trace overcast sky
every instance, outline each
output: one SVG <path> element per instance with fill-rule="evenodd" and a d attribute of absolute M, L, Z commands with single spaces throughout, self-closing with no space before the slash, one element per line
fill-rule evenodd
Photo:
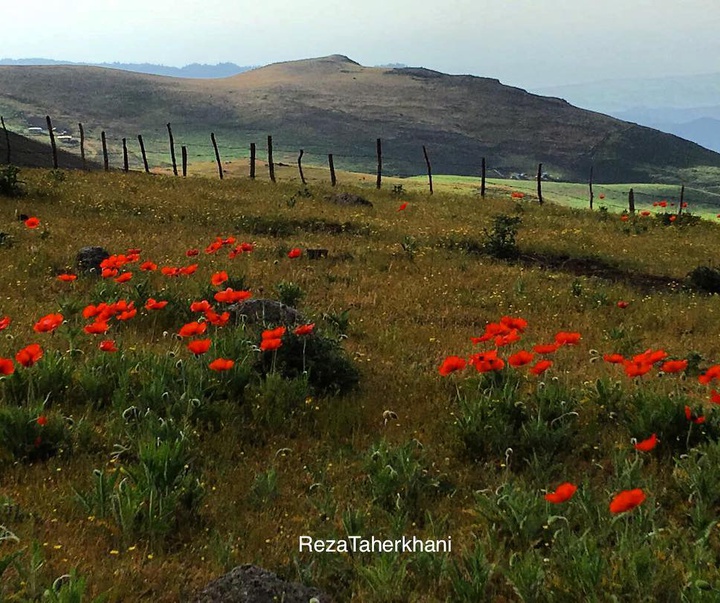
<path fill-rule="evenodd" d="M 146 62 L 180 66 L 190 63 L 234 62 L 240 65 L 255 65 L 342 53 L 364 65 L 403 63 L 451 73 L 464 73 L 497 78 L 508 84 L 531 87 L 609 79 L 720 72 L 720 0 L 436 0 L 104 0 L 27 0 L 5 3 L 2 12 L 3 29 L 0 38 L 0 59 L 37 57 L 84 62 Z"/>

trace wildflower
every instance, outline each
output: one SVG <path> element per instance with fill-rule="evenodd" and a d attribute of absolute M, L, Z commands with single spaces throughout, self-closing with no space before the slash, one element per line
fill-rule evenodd
<path fill-rule="evenodd" d="M 665 208 L 669 205 L 668 204 L 666 200 L 663 200 L 658 203 L 658 205 L 661 207 Z"/>
<path fill-rule="evenodd" d="M 530 363 L 534 358 L 533 354 L 524 350 L 522 350 L 508 357 L 508 363 L 510 366 L 517 367 L 523 366 Z"/>
<path fill-rule="evenodd" d="M 101 272 L 101 277 L 104 278 L 114 278 L 118 275 L 119 271 L 117 268 L 103 268 Z"/>
<path fill-rule="evenodd" d="M 678 373 L 682 372 L 686 370 L 688 365 L 688 360 L 671 360 L 663 363 L 660 370 L 665 373 Z"/>
<path fill-rule="evenodd" d="M 178 269 L 178 274 L 186 276 L 189 276 L 195 273 L 199 266 L 198 264 L 192 264 L 185 267 L 182 267 Z"/>
<path fill-rule="evenodd" d="M 209 349 L 212 343 L 211 339 L 204 339 L 200 340 L 195 340 L 188 343 L 187 347 L 191 352 L 197 356 L 206 353 Z"/>
<path fill-rule="evenodd" d="M 626 214 L 622 214 L 620 218 L 621 220 L 621 221 L 625 222 L 629 220 L 629 216 Z"/>
<path fill-rule="evenodd" d="M 38 227 L 40 223 L 40 220 L 36 217 L 30 217 L 24 221 L 25 226 L 31 229 L 34 229 Z"/>
<path fill-rule="evenodd" d="M 555 337 L 555 341 L 560 345 L 576 345 L 581 338 L 580 333 L 576 332 L 558 332 Z"/>
<path fill-rule="evenodd" d="M 518 317 L 503 316 L 500 320 L 500 324 L 505 326 L 512 330 L 513 329 L 522 332 L 528 327 L 528 323 L 524 318 Z"/>
<path fill-rule="evenodd" d="M 622 300 L 621 300 L 616 303 L 617 307 L 621 309 L 625 309 L 629 306 L 629 302 Z"/>
<path fill-rule="evenodd" d="M 646 497 L 642 489 L 635 489 L 622 491 L 615 496 L 612 500 L 609 508 L 611 513 L 617 514 L 629 511 L 633 509 L 645 501 Z"/>
<path fill-rule="evenodd" d="M 454 372 L 464 370 L 467 364 L 463 358 L 456 356 L 448 356 L 443 362 L 439 368 L 439 373 L 443 376 L 447 376 Z"/>
<path fill-rule="evenodd" d="M 248 243 L 244 242 L 240 246 L 241 251 L 246 252 L 251 252 L 254 250 L 254 246 L 252 243 Z"/>
<path fill-rule="evenodd" d="M 516 199 L 520 199 L 524 198 L 525 194 L 521 192 L 516 191 L 511 193 L 511 198 Z"/>
<path fill-rule="evenodd" d="M 599 195 L 599 199 L 605 199 L 605 195 L 604 193 L 600 193 Z"/>
<path fill-rule="evenodd" d="M 537 376 L 541 375 L 543 373 L 553 365 L 552 361 L 546 360 L 540 360 L 533 365 L 530 370 L 531 373 Z"/>
<path fill-rule="evenodd" d="M 57 279 L 63 282 L 71 282 L 76 280 L 77 279 L 77 275 L 65 273 L 66 274 L 61 274 L 57 276 Z"/>
<path fill-rule="evenodd" d="M 613 364 L 625 364 L 626 360 L 623 355 L 616 353 L 611 354 L 607 354 L 603 355 L 603 361 Z"/>
<path fill-rule="evenodd" d="M 116 283 L 123 283 L 127 282 L 132 279 L 133 274 L 131 273 L 133 272 L 126 272 L 121 274 L 114 279 Z"/>
<path fill-rule="evenodd" d="M 711 393 L 711 397 L 710 400 L 711 402 L 716 404 L 720 404 L 720 393 L 713 389 L 710 393 Z"/>
<path fill-rule="evenodd" d="M 559 349 L 560 345 L 556 343 L 552 344 L 539 344 L 534 346 L 533 351 L 538 354 L 544 355 L 554 353 Z"/>
<path fill-rule="evenodd" d="M 658 441 L 657 437 L 654 432 L 650 437 L 642 441 L 636 443 L 634 446 L 635 449 L 642 452 L 648 452 L 652 450 L 656 447 Z"/>
<path fill-rule="evenodd" d="M 220 241 L 216 241 L 207 246 L 204 253 L 208 254 L 212 254 L 219 250 L 222 246 L 222 242 Z"/>
<path fill-rule="evenodd" d="M 202 300 L 200 301 L 192 302 L 189 309 L 193 312 L 206 312 L 213 308 L 207 300 Z"/>
<path fill-rule="evenodd" d="M 503 369 L 505 365 L 505 362 L 497 356 L 497 350 L 493 350 L 488 352 L 475 354 L 468 359 L 468 363 L 474 367 L 478 372 L 482 373 L 494 371 L 499 371 Z"/>
<path fill-rule="evenodd" d="M 209 366 L 210 369 L 218 372 L 230 370 L 234 365 L 234 361 L 230 359 L 218 358 L 210 363 Z"/>
<path fill-rule="evenodd" d="M 647 210 L 644 210 L 640 212 L 640 214 L 641 216 L 646 217 L 651 215 L 651 212 Z"/>
<path fill-rule="evenodd" d="M 153 298 L 149 298 L 144 306 L 148 310 L 158 310 L 163 308 L 167 306 L 168 301 L 158 301 Z"/>
<path fill-rule="evenodd" d="M 279 338 L 266 338 L 261 340 L 260 349 L 263 351 L 273 351 L 278 349 L 282 344 L 282 340 Z"/>
<path fill-rule="evenodd" d="M 199 251 L 200 250 L 192 248 L 194 249 L 188 249 L 185 253 L 186 256 L 189 257 L 193 257 L 199 255 Z"/>
<path fill-rule="evenodd" d="M 116 315 L 116 319 L 120 321 L 126 321 L 131 319 L 135 317 L 137 313 L 137 309 L 133 307 L 121 312 Z"/>
<path fill-rule="evenodd" d="M 221 271 L 216 273 L 211 276 L 211 283 L 215 286 L 219 286 L 228 280 L 228 275 L 226 271 Z"/>
<path fill-rule="evenodd" d="M 103 340 L 99 345 L 99 349 L 104 352 L 113 353 L 119 351 L 115 344 L 115 340 Z"/>
<path fill-rule="evenodd" d="M 694 416 L 689 406 L 685 405 L 684 409 L 685 415 L 687 420 L 692 422 L 696 424 L 701 424 L 705 422 L 706 418 L 704 415 Z"/>
<path fill-rule="evenodd" d="M 630 377 L 639 377 L 644 375 L 650 371 L 652 367 L 652 364 L 641 360 L 634 360 L 625 361 L 624 365 L 626 375 Z"/>
<path fill-rule="evenodd" d="M 166 266 L 161 268 L 161 272 L 164 276 L 173 277 L 179 276 L 180 272 L 180 268 L 175 267 Z"/>
<path fill-rule="evenodd" d="M 672 215 L 669 217 L 669 221 L 671 222 L 675 222 L 677 220 L 677 216 L 676 215 Z"/>
<path fill-rule="evenodd" d="M 33 329 L 38 333 L 45 332 L 51 332 L 58 328 L 62 324 L 63 320 L 62 314 L 49 314 L 43 317 L 34 325 Z"/>
<path fill-rule="evenodd" d="M 8 316 L 4 316 L 4 317 L 0 319 L 0 331 L 1 331 L 5 329 L 10 325 L 11 321 L 10 317 Z"/>
<path fill-rule="evenodd" d="M 554 492 L 549 492 L 544 495 L 545 500 L 551 503 L 556 504 L 564 503 L 571 499 L 577 490 L 577 486 L 571 483 L 567 482 L 557 486 Z"/>
<path fill-rule="evenodd" d="M 300 248 L 293 248 L 287 254 L 290 259 L 295 259 L 301 256 L 302 252 Z"/>
<path fill-rule="evenodd" d="M 14 364 L 11 359 L 5 358 L 0 357 L 0 375 L 9 375 L 14 373 Z"/>
<path fill-rule="evenodd" d="M 150 261 L 145 261 L 139 266 L 140 270 L 145 271 L 156 271 L 158 267 L 158 265 L 157 264 Z"/>
<path fill-rule="evenodd" d="M 408 203 L 407 202 L 403 202 L 396 211 L 399 212 L 404 210 L 408 207 Z"/>
<path fill-rule="evenodd" d="M 102 334 L 106 333 L 109 328 L 108 322 L 103 321 L 97 321 L 96 321 L 84 327 L 84 331 L 89 334 Z"/>
<path fill-rule="evenodd" d="M 501 323 L 490 323 L 486 326 L 484 334 L 480 337 L 471 337 L 472 344 L 477 344 L 498 337 L 510 334 L 512 330 L 508 325 Z"/>
<path fill-rule="evenodd" d="M 708 368 L 704 374 L 699 375 L 698 379 L 701 384 L 707 385 L 714 380 L 720 378 L 720 365 L 714 365 Z"/>
<path fill-rule="evenodd" d="M 292 332 L 296 335 L 301 336 L 312 334 L 315 324 L 313 323 L 303 325 L 299 326 Z"/>
<path fill-rule="evenodd" d="M 238 302 L 243 301 L 251 297 L 253 295 L 248 291 L 236 291 L 231 288 L 228 288 L 223 291 L 218 292 L 214 296 L 215 300 L 221 303 L 234 303 Z"/>
<path fill-rule="evenodd" d="M 184 325 L 181 328 L 178 333 L 182 337 L 189 337 L 202 334 L 206 331 L 207 327 L 207 323 L 191 322 Z"/>
<path fill-rule="evenodd" d="M 33 366 L 43 355 L 43 349 L 37 344 L 31 344 L 17 352 L 15 358 L 18 363 L 27 368 Z"/>
<path fill-rule="evenodd" d="M 48 420 L 46 416 L 42 415 L 41 415 L 36 419 L 36 423 L 41 427 L 43 427 L 47 424 Z"/>
<path fill-rule="evenodd" d="M 236 238 L 232 236 L 231 236 L 221 240 L 222 245 L 226 245 L 228 246 L 232 245 L 236 242 Z"/>
<path fill-rule="evenodd" d="M 500 347 L 514 343 L 520 340 L 521 338 L 517 329 L 512 329 L 509 334 L 497 336 L 494 341 L 496 347 Z"/>
<path fill-rule="evenodd" d="M 225 326 L 228 322 L 230 318 L 230 312 L 224 312 L 219 314 L 210 309 L 205 312 L 205 316 L 207 321 L 211 324 L 217 327 L 221 327 Z"/>

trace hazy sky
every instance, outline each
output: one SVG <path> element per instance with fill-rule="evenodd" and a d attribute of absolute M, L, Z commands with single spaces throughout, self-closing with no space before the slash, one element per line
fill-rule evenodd
<path fill-rule="evenodd" d="M 528 87 L 623 77 L 639 77 L 720 72 L 720 0 L 436 0 L 104 0 L 27 0 L 5 3 L 2 12 L 3 29 L 0 38 L 0 58 L 40 57 L 85 62 L 148 62 L 176 66 L 193 63 L 233 62 L 243 66 L 344 53 L 364 66 L 400 62 L 451 73 L 465 73 L 498 78 L 505 83 Z"/>

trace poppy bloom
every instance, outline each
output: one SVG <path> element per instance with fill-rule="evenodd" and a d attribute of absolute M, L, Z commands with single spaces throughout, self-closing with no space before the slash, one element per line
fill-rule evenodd
<path fill-rule="evenodd" d="M 629 216 L 626 214 L 624 214 L 620 216 L 621 221 L 625 221 L 624 222 L 629 220 Z"/>
<path fill-rule="evenodd" d="M 302 254 L 302 250 L 299 248 L 292 248 L 288 253 L 288 258 L 293 259 L 300 257 Z"/>
<path fill-rule="evenodd" d="M 543 373 L 547 370 L 553 365 L 552 361 L 546 360 L 540 360 L 533 365 L 530 370 L 531 373 L 537 376 L 541 375 Z"/>
<path fill-rule="evenodd" d="M 528 323 L 524 318 L 518 317 L 503 316 L 500 320 L 500 324 L 505 326 L 512 330 L 516 330 L 522 332 L 528 327 Z"/>
<path fill-rule="evenodd" d="M 199 266 L 198 264 L 192 264 L 185 267 L 182 267 L 178 269 L 178 273 L 181 275 L 187 276 L 191 275 L 195 273 Z"/>
<path fill-rule="evenodd" d="M 670 222 L 675 222 L 677 218 L 677 216 L 675 215 L 671 215 L 669 219 Z"/>
<path fill-rule="evenodd" d="M 556 343 L 552 344 L 538 344 L 533 347 L 533 351 L 538 354 L 544 355 L 549 354 L 556 352 L 560 348 L 559 344 Z"/>
<path fill-rule="evenodd" d="M 63 282 L 71 282 L 76 280 L 78 275 L 70 274 L 65 273 L 67 274 L 61 274 L 57 276 L 57 279 Z"/>
<path fill-rule="evenodd" d="M 180 273 L 179 268 L 175 267 L 167 266 L 161 268 L 161 272 L 164 276 L 173 277 L 179 276 Z"/>
<path fill-rule="evenodd" d="M 184 325 L 181 328 L 178 333 L 182 337 L 189 337 L 202 334 L 206 331 L 207 327 L 207 323 L 191 322 Z"/>
<path fill-rule="evenodd" d="M 661 207 L 665 208 L 669 205 L 668 204 L 666 200 L 663 200 L 658 203 L 658 205 Z"/>
<path fill-rule="evenodd" d="M 0 375 L 9 375 L 13 373 L 15 369 L 14 368 L 14 364 L 11 359 L 5 358 L 0 358 Z"/>
<path fill-rule="evenodd" d="M 234 365 L 234 361 L 230 359 L 218 358 L 210 363 L 209 366 L 210 369 L 218 372 L 230 370 Z"/>
<path fill-rule="evenodd" d="M 193 312 L 206 312 L 213 308 L 207 300 L 202 300 L 200 301 L 192 302 L 189 309 Z"/>
<path fill-rule="evenodd" d="M 263 339 L 272 339 L 281 338 L 286 332 L 286 327 L 281 326 L 274 329 L 268 330 L 263 331 L 261 337 Z"/>
<path fill-rule="evenodd" d="M 157 264 L 150 261 L 145 261 L 139 266 L 140 270 L 145 271 L 154 271 L 158 268 Z"/>
<path fill-rule="evenodd" d="M 109 328 L 108 322 L 103 321 L 96 321 L 84 327 L 84 331 L 89 334 L 102 334 L 106 333 Z"/>
<path fill-rule="evenodd" d="M 720 404 L 720 393 L 713 389 L 710 393 L 711 393 L 711 397 L 710 400 L 711 402 L 716 404 Z"/>
<path fill-rule="evenodd" d="M 488 352 L 475 354 L 468 359 L 468 363 L 474 367 L 478 372 L 483 373 L 494 371 L 499 371 L 503 369 L 505 365 L 505 361 L 497 356 L 497 350 L 493 350 Z"/>
<path fill-rule="evenodd" d="M 615 353 L 613 354 L 606 354 L 602 357 L 604 361 L 612 364 L 624 364 L 627 360 L 620 354 Z"/>
<path fill-rule="evenodd" d="M 699 416 L 694 416 L 689 406 L 685 405 L 684 409 L 685 415 L 687 420 L 692 422 L 696 424 L 700 424 L 705 423 L 706 417 L 701 415 Z"/>
<path fill-rule="evenodd" d="M 517 199 L 521 199 L 524 198 L 525 194 L 524 193 L 515 191 L 511 193 L 511 198 Z"/>
<path fill-rule="evenodd" d="M 439 369 L 439 373 L 443 376 L 447 376 L 456 371 L 460 371 L 465 369 L 467 363 L 463 358 L 456 356 L 448 356 L 442 363 Z"/>
<path fill-rule="evenodd" d="M 24 221 L 24 223 L 28 228 L 33 229 L 37 228 L 39 226 L 40 222 L 38 218 L 36 217 L 30 217 Z"/>
<path fill-rule="evenodd" d="M 131 308 L 121 312 L 116 315 L 116 319 L 120 321 L 126 321 L 131 319 L 135 317 L 137 313 L 137 308 Z"/>
<path fill-rule="evenodd" d="M 217 327 L 223 327 L 229 322 L 230 316 L 230 312 L 223 312 L 222 314 L 218 314 L 211 309 L 205 312 L 205 316 L 207 321 L 211 324 Z"/>
<path fill-rule="evenodd" d="M 18 363 L 27 368 L 35 364 L 43 355 L 43 349 L 37 344 L 31 344 L 17 352 L 15 358 Z"/>
<path fill-rule="evenodd" d="M 43 317 L 34 325 L 33 329 L 38 333 L 45 332 L 51 332 L 58 328 L 62 324 L 63 320 L 62 314 L 50 314 Z"/>
<path fill-rule="evenodd" d="M 261 340 L 260 349 L 263 351 L 273 351 L 278 349 L 282 344 L 282 340 L 279 338 L 267 338 Z"/>
<path fill-rule="evenodd" d="M 651 215 L 651 212 L 647 210 L 644 210 L 640 212 L 640 215 L 646 217 Z"/>
<path fill-rule="evenodd" d="M 10 317 L 6 316 L 4 316 L 4 317 L 0 319 L 0 331 L 4 330 L 5 329 L 10 325 L 11 321 Z"/>
<path fill-rule="evenodd" d="M 398 212 L 401 211 L 405 210 L 408 206 L 408 204 L 407 202 L 403 202 L 396 211 Z"/>
<path fill-rule="evenodd" d="M 310 323 L 304 325 L 298 326 L 293 332 L 294 334 L 299 336 L 308 335 L 312 333 L 314 328 L 314 323 Z"/>
<path fill-rule="evenodd" d="M 637 360 L 633 359 L 624 363 L 625 371 L 626 375 L 630 377 L 639 377 L 644 375 L 650 371 L 652 367 L 652 364 L 642 360 Z"/>
<path fill-rule="evenodd" d="M 714 380 L 720 378 L 720 365 L 713 365 L 703 374 L 699 375 L 698 379 L 701 384 L 706 385 L 710 383 Z"/>
<path fill-rule="evenodd" d="M 517 367 L 523 366 L 530 363 L 534 358 L 533 354 L 524 350 L 522 350 L 508 357 L 508 363 L 510 366 Z"/>
<path fill-rule="evenodd" d="M 223 291 L 218 292 L 214 296 L 215 300 L 221 303 L 234 303 L 246 300 L 252 296 L 251 291 L 236 291 L 231 288 L 228 288 Z"/>
<path fill-rule="evenodd" d="M 41 415 L 36 419 L 36 423 L 40 426 L 43 427 L 47 424 L 48 420 L 46 416 L 42 415 Z"/>
<path fill-rule="evenodd" d="M 657 437 L 654 432 L 650 437 L 642 441 L 638 442 L 634 444 L 634 448 L 639 451 L 646 452 L 653 450 L 656 446 L 658 441 Z"/>
<path fill-rule="evenodd" d="M 621 300 L 616 303 L 617 307 L 621 309 L 625 309 L 629 306 L 629 302 L 622 300 Z"/>
<path fill-rule="evenodd" d="M 132 272 L 125 272 L 118 276 L 113 280 L 118 283 L 123 283 L 127 282 L 132 279 L 133 275 Z"/>
<path fill-rule="evenodd" d="M 485 331 L 483 335 L 479 337 L 471 337 L 472 344 L 477 344 L 491 339 L 509 334 L 513 330 L 508 325 L 501 323 L 490 323 L 485 327 Z"/>
<path fill-rule="evenodd" d="M 678 373 L 682 372 L 686 370 L 688 365 L 688 360 L 671 360 L 663 363 L 660 370 L 665 373 Z"/>
<path fill-rule="evenodd" d="M 119 272 L 120 271 L 116 268 L 103 268 L 101 272 L 101 277 L 104 278 L 113 278 L 117 276 Z"/>
<path fill-rule="evenodd" d="M 204 253 L 208 254 L 212 254 L 219 250 L 222 246 L 222 241 L 216 241 L 207 246 Z"/>
<path fill-rule="evenodd" d="M 555 341 L 560 345 L 576 345 L 581 338 L 581 334 L 577 332 L 558 332 L 555 337 Z"/>
<path fill-rule="evenodd" d="M 153 298 L 149 298 L 146 303 L 144 307 L 148 310 L 158 310 L 163 308 L 167 306 L 168 302 L 164 300 L 162 301 L 158 301 Z"/>
<path fill-rule="evenodd" d="M 554 504 L 558 504 L 566 502 L 571 499 L 577 490 L 577 486 L 571 483 L 567 482 L 558 486 L 554 492 L 549 492 L 544 495 L 545 500 Z"/>
<path fill-rule="evenodd" d="M 186 251 L 185 254 L 188 257 L 193 257 L 198 255 L 199 254 L 199 250 L 197 249 L 190 249 Z"/>
<path fill-rule="evenodd" d="M 497 336 L 494 341 L 496 347 L 500 347 L 514 343 L 520 340 L 521 338 L 517 329 L 512 329 L 509 334 Z"/>
<path fill-rule="evenodd" d="M 644 352 L 633 357 L 633 361 L 635 362 L 651 364 L 651 365 L 661 361 L 665 359 L 668 355 L 665 351 L 661 350 L 655 350 L 649 349 Z"/>
<path fill-rule="evenodd" d="M 239 249 L 240 248 L 242 252 L 252 252 L 254 249 L 254 245 L 251 243 L 244 242 L 240 245 Z"/>
<path fill-rule="evenodd" d="M 638 489 L 626 490 L 619 493 L 612 499 L 609 509 L 612 514 L 617 514 L 629 511 L 633 509 L 645 501 L 646 497 L 642 489 Z"/>
<path fill-rule="evenodd" d="M 226 271 L 221 271 L 216 273 L 211 276 L 211 283 L 215 286 L 219 286 L 225 282 L 229 279 L 228 275 Z"/>
<path fill-rule="evenodd" d="M 197 356 L 206 353 L 209 349 L 212 343 L 211 339 L 205 339 L 201 340 L 195 340 L 188 343 L 187 347 L 191 352 Z"/>
<path fill-rule="evenodd" d="M 228 246 L 232 245 L 236 242 L 236 238 L 232 236 L 225 238 L 221 240 L 222 245 L 226 245 Z"/>
<path fill-rule="evenodd" d="M 115 344 L 115 341 L 111 340 L 103 340 L 99 345 L 99 349 L 104 352 L 113 353 L 119 351 Z"/>
<path fill-rule="evenodd" d="M 605 195 L 604 193 L 600 193 L 599 195 L 599 199 L 605 199 Z"/>

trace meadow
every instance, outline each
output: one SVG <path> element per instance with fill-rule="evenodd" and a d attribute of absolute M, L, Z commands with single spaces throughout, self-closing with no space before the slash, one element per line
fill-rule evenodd
<path fill-rule="evenodd" d="M 339 601 L 717 601 L 720 596 L 720 425 L 718 299 L 712 292 L 719 225 L 695 216 L 692 201 L 679 219 L 671 206 L 629 216 L 536 202 L 528 192 L 497 182 L 484 199 L 464 191 L 362 186 L 342 183 L 337 190 L 318 182 L 191 178 L 26 169 L 19 172 L 24 195 L 0 197 L 0 291 L 0 601 L 185 601 L 215 577 L 242 563 L 256 563 L 288 579 L 318 586 Z M 299 538 L 340 539 L 350 537 L 452 539 L 451 553 L 300 553 Z M 296 325 L 242 323 L 223 315 L 231 302 L 245 298 L 286 301 L 303 315 Z M 100 245 L 112 254 L 103 276 L 79 274 L 74 255 L 87 245 Z M 337 206 L 327 198 L 341 190 L 365 196 L 373 206 Z M 327 256 L 311 259 L 307 249 L 327 249 Z"/>

